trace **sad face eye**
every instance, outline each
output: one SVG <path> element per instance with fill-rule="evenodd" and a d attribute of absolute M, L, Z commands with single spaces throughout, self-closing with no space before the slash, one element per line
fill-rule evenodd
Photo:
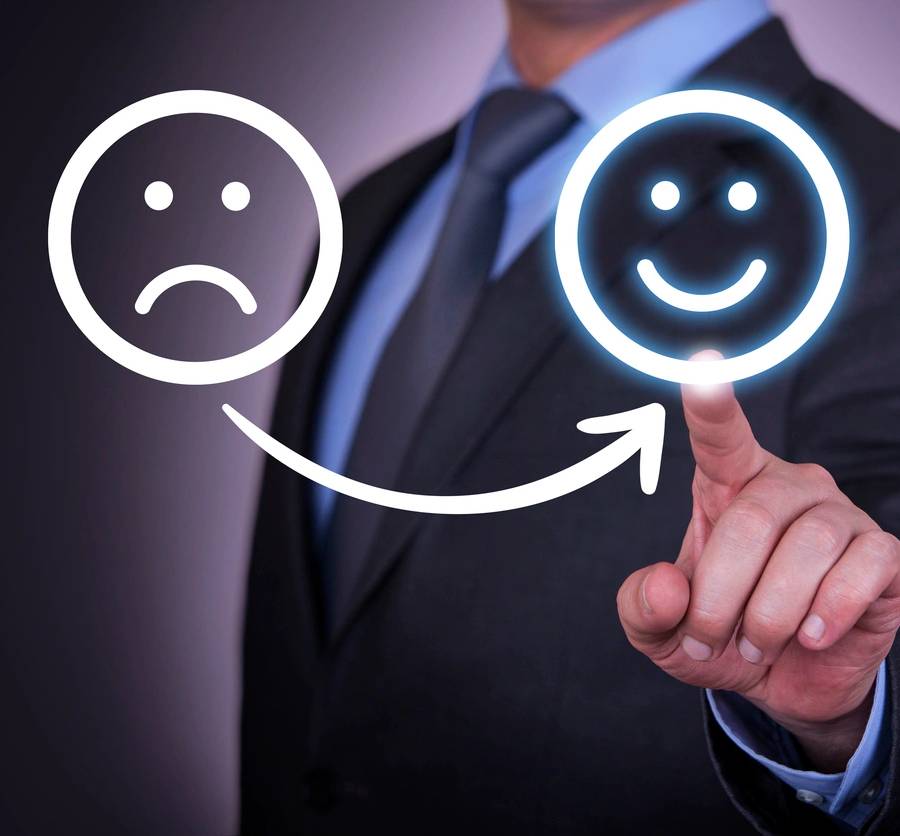
<path fill-rule="evenodd" d="M 147 206 L 155 211 L 162 211 L 166 209 L 172 204 L 174 195 L 171 186 L 163 181 L 153 181 L 146 188 L 144 192 L 144 199 Z M 246 208 L 250 200 L 250 191 L 246 185 L 238 181 L 229 182 L 222 190 L 221 197 L 223 205 L 231 211 L 237 212 Z"/>
<path fill-rule="evenodd" d="M 170 206 L 173 200 L 173 190 L 165 181 L 154 181 L 147 186 L 144 193 L 144 199 L 147 206 L 155 211 L 160 211 L 164 210 Z"/>
<path fill-rule="evenodd" d="M 225 207 L 231 211 L 235 212 L 243 210 L 249 204 L 250 198 L 250 192 L 248 188 L 244 183 L 238 181 L 234 181 L 227 184 L 223 189 L 221 195 L 222 202 Z"/>

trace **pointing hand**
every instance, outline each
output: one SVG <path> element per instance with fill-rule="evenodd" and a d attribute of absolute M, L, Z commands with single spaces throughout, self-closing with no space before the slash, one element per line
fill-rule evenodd
<path fill-rule="evenodd" d="M 696 465 L 693 483 L 693 512 L 676 563 L 659 563 L 637 571 L 624 582 L 618 594 L 619 615 L 630 643 L 669 674 L 691 685 L 738 692 L 795 735 L 814 765 L 821 771 L 841 771 L 859 743 L 868 718 L 875 675 L 891 647 L 900 622 L 900 545 L 840 491 L 826 470 L 814 464 L 794 464 L 779 459 L 759 446 L 730 385 L 683 388 L 683 403 Z"/>

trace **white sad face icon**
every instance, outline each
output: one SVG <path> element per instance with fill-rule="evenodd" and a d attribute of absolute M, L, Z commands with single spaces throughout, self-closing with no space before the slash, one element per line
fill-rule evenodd
<path fill-rule="evenodd" d="M 59 180 L 51 207 L 48 228 L 48 251 L 57 290 L 72 319 L 93 344 L 113 360 L 138 373 L 162 381 L 187 384 L 212 384 L 240 378 L 265 368 L 297 345 L 315 324 L 329 300 L 339 271 L 342 251 L 342 224 L 339 202 L 330 177 L 318 155 L 300 133 L 277 114 L 250 100 L 217 91 L 189 90 L 166 93 L 138 101 L 109 117 L 84 140 L 70 159 Z M 276 331 L 251 348 L 217 360 L 184 360 L 161 356 L 142 349 L 120 335 L 99 315 L 85 293 L 76 270 L 72 244 L 72 223 L 78 196 L 90 172 L 111 146 L 135 129 L 161 118 L 186 114 L 201 114 L 224 117 L 254 128 L 285 152 L 309 187 L 319 221 L 319 253 L 312 280 L 300 305 Z M 192 282 L 215 286 L 231 297 L 244 316 L 256 313 L 258 303 L 245 278 L 213 263 L 182 263 L 150 277 L 133 300 L 133 310 L 145 317 L 152 313 L 158 300 L 172 288 Z M 163 180 L 151 180 L 143 191 L 146 212 L 167 214 L 180 198 L 173 185 Z M 226 213 L 238 215 L 249 207 L 253 197 L 246 183 L 233 179 L 222 186 L 219 198 Z"/>
<path fill-rule="evenodd" d="M 850 243 L 849 215 L 843 190 L 830 162 L 810 135 L 789 117 L 765 103 L 740 94 L 714 90 L 692 90 L 668 94 L 645 101 L 618 116 L 597 133 L 582 152 L 569 173 L 560 198 L 555 227 L 556 260 L 565 293 L 580 321 L 599 343 L 622 362 L 653 377 L 678 383 L 711 384 L 745 379 L 772 368 L 794 353 L 811 338 L 827 317 L 837 299 L 847 271 Z M 824 230 L 824 250 L 818 262 L 821 266 L 813 291 L 793 320 L 779 334 L 747 351 L 717 360 L 695 361 L 654 350 L 625 333 L 596 302 L 585 274 L 578 242 L 579 219 L 591 181 L 613 152 L 645 128 L 666 120 L 693 115 L 723 117 L 752 125 L 781 142 L 800 163 L 821 204 Z M 647 291 L 670 307 L 701 316 L 734 307 L 752 295 L 766 279 L 770 267 L 764 258 L 749 254 L 739 276 L 719 280 L 718 289 L 702 293 L 685 290 L 683 276 L 664 275 L 653 255 L 637 260 L 633 267 Z M 728 209 L 736 215 L 751 215 L 759 199 L 757 187 L 747 178 L 732 181 L 725 191 Z M 673 179 L 659 180 L 650 190 L 649 199 L 659 214 L 673 213 L 683 200 L 680 187 Z M 797 246 L 808 247 L 809 241 L 797 241 Z"/>
<path fill-rule="evenodd" d="M 137 298 L 134 306 L 137 313 L 144 315 L 149 313 L 157 299 L 166 291 L 178 285 L 190 282 L 204 282 L 217 286 L 232 296 L 244 314 L 251 315 L 257 310 L 257 302 L 252 292 L 242 280 L 227 270 L 208 264 L 183 264 L 160 273 L 144 286 Z M 174 194 L 170 185 L 163 181 L 154 181 L 147 186 L 144 193 L 145 204 L 151 209 L 158 212 L 165 211 L 173 202 Z M 250 201 L 250 191 L 244 183 L 233 180 L 222 189 L 221 198 L 223 205 L 232 212 L 240 212 L 248 206 Z"/>

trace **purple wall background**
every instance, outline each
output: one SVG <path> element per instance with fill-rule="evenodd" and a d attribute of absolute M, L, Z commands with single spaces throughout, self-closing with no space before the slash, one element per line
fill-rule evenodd
<path fill-rule="evenodd" d="M 5 138 L 7 159 L 14 160 L 3 219 L 4 308 L 20 362 L 21 395 L 8 404 L 11 528 L 24 536 L 4 558 L 0 607 L 0 661 L 4 675 L 0 729 L 0 833 L 226 834 L 236 831 L 240 628 L 248 545 L 262 458 L 218 412 L 226 399 L 262 422 L 269 413 L 277 369 L 241 381 L 203 389 L 165 385 L 128 373 L 101 355 L 73 327 L 52 288 L 44 241 L 47 210 L 56 179 L 75 146 L 102 119 L 133 100 L 169 89 L 200 86 L 228 90 L 263 102 L 294 123 L 317 148 L 340 188 L 403 147 L 446 125 L 466 104 L 502 40 L 500 0 L 458 0 L 444 4 L 406 0 L 299 2 L 155 4 L 136 12 L 127 5 L 92 4 L 90 13 L 61 4 L 18 13 L 1 52 L 13 129 Z M 833 80 L 900 127 L 900 9 L 895 0 L 780 0 L 772 6 L 786 17 L 803 52 L 820 74 Z M 241 173 L 282 212 L 279 219 L 263 209 L 250 217 L 228 255 L 252 275 L 266 302 L 263 325 L 278 325 L 293 306 L 298 274 L 316 232 L 307 197 L 253 148 Z M 181 304 L 158 319 L 166 337 L 189 353 L 230 327 L 229 315 L 210 296 L 185 290 Z M 79 244 L 97 264 L 96 292 L 113 306 L 123 278 L 101 224 L 85 223 Z M 220 214 L 196 212 L 196 241 L 216 245 Z M 149 240 L 135 250 L 145 270 L 166 257 L 166 246 Z M 198 169 L 170 153 L 167 172 L 190 183 Z M 116 184 L 114 179 L 97 189 L 97 207 Z M 195 155 L 207 149 L 199 140 L 182 146 Z"/>

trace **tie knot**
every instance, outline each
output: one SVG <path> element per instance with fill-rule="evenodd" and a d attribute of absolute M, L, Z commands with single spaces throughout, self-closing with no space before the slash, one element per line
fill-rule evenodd
<path fill-rule="evenodd" d="M 492 93 L 479 106 L 476 112 L 465 166 L 508 182 L 512 179 L 540 154 L 564 135 L 576 121 L 576 115 L 566 103 L 556 94 L 524 88 L 508 88 Z"/>

